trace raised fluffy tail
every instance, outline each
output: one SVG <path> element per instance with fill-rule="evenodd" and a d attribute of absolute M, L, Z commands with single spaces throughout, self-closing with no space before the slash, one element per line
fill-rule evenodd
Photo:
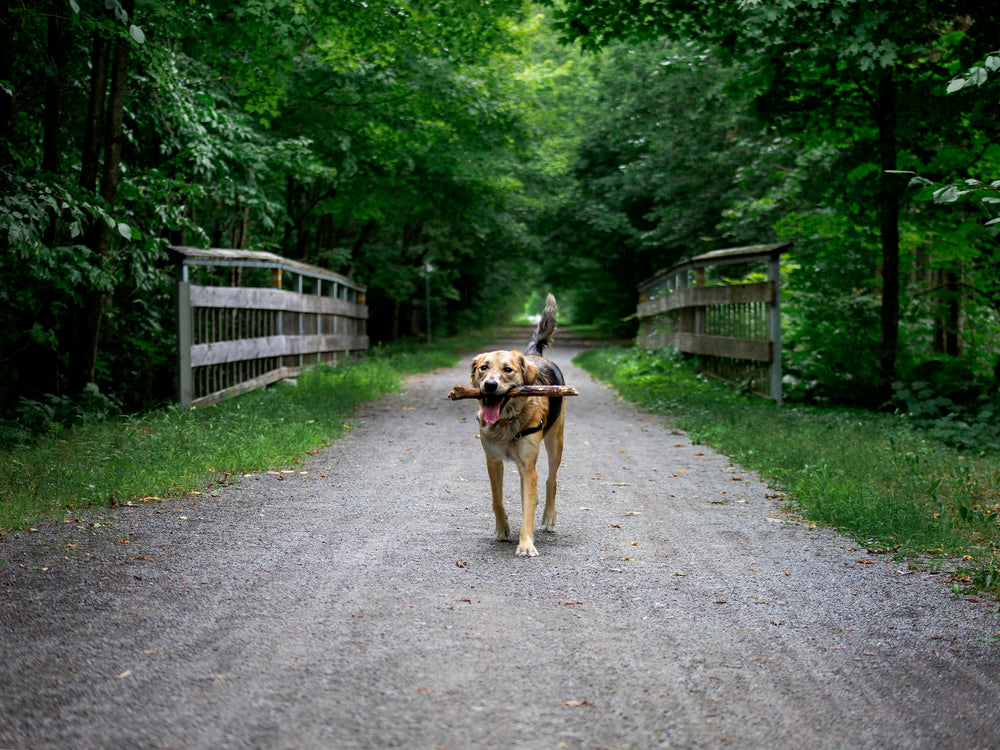
<path fill-rule="evenodd" d="M 541 319 L 526 348 L 525 353 L 533 355 L 541 356 L 544 349 L 551 346 L 556 328 L 556 300 L 552 294 L 548 294 L 545 307 Z"/>

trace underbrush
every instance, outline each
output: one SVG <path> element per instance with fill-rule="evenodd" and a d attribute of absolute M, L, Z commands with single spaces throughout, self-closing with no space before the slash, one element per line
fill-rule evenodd
<path fill-rule="evenodd" d="M 809 521 L 836 528 L 864 546 L 910 558 L 947 558 L 963 560 L 955 574 L 957 583 L 1000 594 L 1000 476 L 996 453 L 989 451 L 964 451 L 919 429 L 909 417 L 864 411 L 778 405 L 757 397 L 739 394 L 719 383 L 696 375 L 676 355 L 628 349 L 598 349 L 581 353 L 575 362 L 648 410 L 668 415 L 697 442 L 712 446 L 742 466 L 755 471 L 786 494 L 797 511 Z"/>
<path fill-rule="evenodd" d="M 435 348 L 406 345 L 378 349 L 363 359 L 335 366 L 319 365 L 304 372 L 292 384 L 285 382 L 253 391 L 211 407 L 185 409 L 174 405 L 137 416 L 98 415 L 56 403 L 29 407 L 33 431 L 23 424 L 8 424 L 0 454 L 0 530 L 24 529 L 80 507 L 117 504 L 150 497 L 179 496 L 225 482 L 230 475 L 259 471 L 300 461 L 302 456 L 327 444 L 350 429 L 349 416 L 357 405 L 399 388 L 402 376 L 453 365 L 457 360 L 456 350 L 468 342 L 452 341 Z M 55 421 L 55 417 L 67 414 L 69 422 Z"/>

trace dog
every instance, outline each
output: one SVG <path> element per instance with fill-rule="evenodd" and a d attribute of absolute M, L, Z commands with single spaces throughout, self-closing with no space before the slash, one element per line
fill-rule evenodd
<path fill-rule="evenodd" d="M 538 476 L 536 466 L 541 443 L 545 443 L 548 467 L 542 529 L 548 532 L 554 531 L 556 520 L 556 478 L 563 452 L 565 415 L 562 397 L 506 397 L 513 388 L 523 385 L 565 385 L 563 375 L 558 366 L 542 356 L 544 349 L 551 346 L 556 326 L 556 299 L 549 293 L 542 317 L 524 352 L 516 350 L 498 350 L 477 355 L 471 362 L 471 385 L 480 389 L 478 416 L 481 442 L 485 453 L 495 519 L 495 539 L 508 541 L 510 528 L 503 502 L 504 461 L 514 461 L 520 476 L 522 522 L 516 555 L 528 557 L 538 555 L 534 542 L 534 520 L 537 503 Z"/>

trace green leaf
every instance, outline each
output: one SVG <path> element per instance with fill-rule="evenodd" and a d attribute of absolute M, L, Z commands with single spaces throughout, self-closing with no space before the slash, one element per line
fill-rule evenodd
<path fill-rule="evenodd" d="M 962 89 L 966 85 L 967 81 L 963 78 L 957 78 L 950 82 L 947 88 L 947 93 L 949 94 L 954 93 Z"/>
<path fill-rule="evenodd" d="M 991 55 L 986 58 L 985 62 L 985 66 L 988 71 L 992 72 L 996 72 L 1000 71 L 1000 56 L 996 55 Z"/>
<path fill-rule="evenodd" d="M 120 221 L 117 225 L 117 230 L 121 236 L 128 240 L 132 239 L 132 230 L 130 226 Z"/>
<path fill-rule="evenodd" d="M 141 44 L 145 42 L 145 37 L 144 33 L 141 28 L 135 25 L 130 25 L 129 32 L 131 36 L 137 43 Z"/>
<path fill-rule="evenodd" d="M 957 201 L 960 195 L 958 188 L 952 185 L 940 189 L 934 192 L 934 199 L 936 203 L 949 203 Z"/>
<path fill-rule="evenodd" d="M 988 77 L 986 69 L 982 67 L 977 66 L 970 69 L 969 73 L 968 82 L 977 86 L 980 86 L 986 82 Z"/>

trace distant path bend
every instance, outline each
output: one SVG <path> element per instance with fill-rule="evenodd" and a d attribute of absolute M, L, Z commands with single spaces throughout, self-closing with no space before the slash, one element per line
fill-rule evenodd
<path fill-rule="evenodd" d="M 995 603 L 955 600 L 936 578 L 867 552 L 832 531 L 794 524 L 760 479 L 629 405 L 570 363 L 577 350 L 558 346 L 550 353 L 582 395 L 566 400 L 567 428 L 555 534 L 537 533 L 538 558 L 515 558 L 515 544 L 493 541 L 488 485 L 472 402 L 446 400 L 451 385 L 467 382 L 467 364 L 411 378 L 405 390 L 364 407 L 348 436 L 293 470 L 245 477 L 218 495 L 105 511 L 101 527 L 67 523 L 0 542 L 0 748 L 522 748 L 526 750 L 624 748 L 1000 748 L 1000 648 L 988 642 L 999 631 Z M 507 484 L 512 527 L 519 526 L 516 473 Z"/>

